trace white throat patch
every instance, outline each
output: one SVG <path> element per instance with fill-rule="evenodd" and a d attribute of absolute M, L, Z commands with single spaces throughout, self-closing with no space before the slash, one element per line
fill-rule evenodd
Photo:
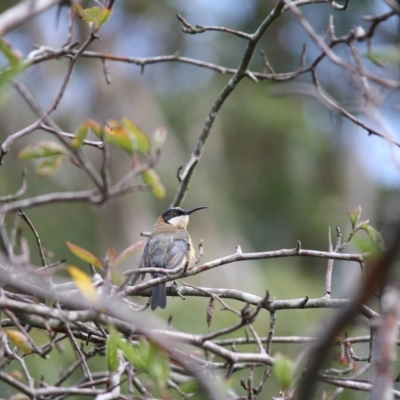
<path fill-rule="evenodd" d="M 182 215 L 180 216 L 174 217 L 170 219 L 169 219 L 168 223 L 169 223 L 180 228 L 186 228 L 189 220 L 189 216 L 187 215 Z"/>

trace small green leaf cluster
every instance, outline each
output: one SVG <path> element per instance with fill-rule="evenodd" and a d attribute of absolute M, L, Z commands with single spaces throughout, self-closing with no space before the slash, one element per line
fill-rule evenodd
<path fill-rule="evenodd" d="M 166 351 L 154 342 L 141 338 L 136 346 L 126 341 L 118 331 L 113 326 L 109 326 L 109 335 L 106 346 L 106 354 L 108 366 L 110 373 L 114 373 L 117 369 L 119 364 L 118 357 L 118 349 L 122 352 L 123 357 L 137 369 L 145 371 L 156 386 L 161 390 L 165 390 L 170 371 L 169 362 L 169 357 Z"/>
<path fill-rule="evenodd" d="M 351 241 L 356 233 L 361 230 L 365 231 L 370 239 L 370 243 L 365 243 L 359 236 L 357 239 L 357 245 L 365 251 L 369 251 L 376 254 L 376 251 L 380 251 L 385 249 L 385 245 L 382 237 L 380 233 L 374 228 L 369 224 L 369 220 L 361 220 L 361 214 L 362 210 L 360 205 L 353 210 L 348 211 L 348 215 L 351 223 L 352 229 L 346 241 L 342 244 L 341 249 Z"/>
<path fill-rule="evenodd" d="M 166 131 L 164 127 L 157 128 L 151 136 L 138 127 L 134 122 L 124 116 L 121 121 L 113 120 L 108 120 L 104 126 L 93 120 L 89 119 L 81 124 L 76 130 L 69 149 L 58 143 L 50 141 L 41 141 L 35 146 L 29 146 L 23 149 L 19 153 L 19 158 L 26 160 L 31 159 L 43 159 L 38 165 L 35 170 L 36 174 L 42 177 L 46 177 L 53 174 L 60 168 L 64 161 L 68 160 L 74 165 L 79 166 L 76 155 L 85 143 L 87 136 L 91 132 L 104 142 L 123 150 L 132 158 L 132 165 L 137 168 L 142 166 L 139 162 L 139 155 L 151 164 L 151 160 L 155 160 L 159 157 L 161 150 L 166 138 Z M 152 194 L 159 199 L 164 198 L 166 194 L 166 190 L 155 170 L 150 168 L 143 168 L 141 175 L 144 182 L 149 188 Z"/>
<path fill-rule="evenodd" d="M 25 69 L 26 67 L 22 60 L 22 56 L 19 51 L 13 48 L 7 41 L 0 37 L 0 50 L 6 58 L 9 64 L 0 69 L 0 87 L 6 84 L 12 79 L 19 73 Z"/>
<path fill-rule="evenodd" d="M 81 18 L 86 22 L 94 33 L 98 32 L 98 31 L 111 16 L 112 12 L 110 9 L 96 6 L 91 8 L 84 9 L 81 5 L 77 3 L 73 3 L 72 6 L 73 8 L 79 16 Z"/>

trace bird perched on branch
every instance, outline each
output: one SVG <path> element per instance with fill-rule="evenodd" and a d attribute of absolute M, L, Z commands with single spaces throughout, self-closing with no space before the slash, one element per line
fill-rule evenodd
<path fill-rule="evenodd" d="M 164 212 L 157 220 L 154 226 L 153 231 L 146 244 L 141 258 L 139 268 L 160 268 L 171 269 L 194 261 L 195 254 L 190 236 L 186 228 L 188 224 L 190 214 L 201 209 L 210 208 L 208 207 L 199 207 L 186 211 L 179 207 L 173 207 Z M 151 309 L 154 310 L 158 307 L 164 309 L 167 303 L 166 294 L 166 283 L 162 283 L 152 288 L 151 305 Z M 165 276 L 161 273 L 152 273 L 152 277 L 155 278 Z M 142 280 L 146 274 L 143 272 Z"/>

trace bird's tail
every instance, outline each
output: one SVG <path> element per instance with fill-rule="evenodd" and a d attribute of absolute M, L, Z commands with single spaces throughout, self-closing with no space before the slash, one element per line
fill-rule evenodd
<path fill-rule="evenodd" d="M 167 303 L 166 290 L 166 283 L 162 283 L 152 288 L 151 305 L 151 309 L 154 310 L 158 307 L 165 309 Z M 157 277 L 159 276 L 154 276 Z"/>

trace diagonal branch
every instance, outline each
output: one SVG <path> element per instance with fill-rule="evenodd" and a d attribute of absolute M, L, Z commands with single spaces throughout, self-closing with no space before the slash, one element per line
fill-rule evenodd
<path fill-rule="evenodd" d="M 186 165 L 182 170 L 179 176 L 180 182 L 178 189 L 171 206 L 178 206 L 182 204 L 197 164 L 200 159 L 215 120 L 223 104 L 239 83 L 246 75 L 251 59 L 258 43 L 264 34 L 272 24 L 282 13 L 285 2 L 280 0 L 268 16 L 264 20 L 253 35 L 250 36 L 249 41 L 245 50 L 243 56 L 240 66 L 221 91 L 211 108 L 208 114 L 200 135 L 193 151 Z"/>

